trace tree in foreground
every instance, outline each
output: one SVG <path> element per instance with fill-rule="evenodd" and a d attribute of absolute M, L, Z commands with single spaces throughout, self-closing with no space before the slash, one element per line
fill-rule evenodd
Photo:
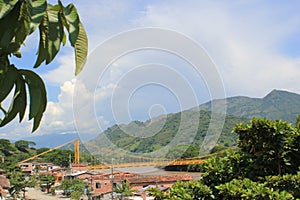
<path fill-rule="evenodd" d="M 243 152 L 248 154 L 251 158 L 253 162 L 252 164 L 253 168 L 257 173 L 257 176 L 278 175 L 289 173 L 296 173 L 300 166 L 299 154 L 299 150 L 300 134 L 296 127 L 286 122 L 279 120 L 274 121 L 266 119 L 261 119 L 253 118 L 249 125 L 245 124 L 239 124 L 235 126 L 234 130 L 239 136 L 238 142 L 238 146 Z"/>
<path fill-rule="evenodd" d="M 241 200 L 248 199 L 280 199 L 284 200 L 289 199 L 300 199 L 300 153 L 299 149 L 300 141 L 299 116 L 295 126 L 280 120 L 273 121 L 264 118 L 262 119 L 253 118 L 250 124 L 246 124 L 242 123 L 235 126 L 234 130 L 239 136 L 238 145 L 239 149 L 227 151 L 225 156 L 216 155 L 207 159 L 201 168 L 203 170 L 202 179 L 190 182 L 179 182 L 173 185 L 169 194 L 164 194 L 157 189 L 153 189 L 149 192 L 158 200 L 163 199 L 231 199 Z"/>
<path fill-rule="evenodd" d="M 47 64 L 51 63 L 59 51 L 61 46 L 66 44 L 66 35 L 65 30 L 67 30 L 69 41 L 75 51 L 76 67 L 75 74 L 77 75 L 83 68 L 87 55 L 87 37 L 84 29 L 76 9 L 73 3 L 65 6 L 60 1 L 55 5 L 48 4 L 46 0 L 1 0 L 0 3 L 0 109 L 3 117 L 0 120 L 0 128 L 11 122 L 18 114 L 20 123 L 23 119 L 27 105 L 29 103 L 29 120 L 33 120 L 33 126 L 32 131 L 35 131 L 38 127 L 46 109 L 47 101 L 46 91 L 44 83 L 40 76 L 31 70 L 22 69 L 10 62 L 12 56 L 19 58 L 22 56 L 20 52 L 21 47 L 25 42 L 26 38 L 37 30 L 39 31 L 39 46 L 37 52 L 37 58 L 33 67 L 37 68 L 43 63 Z M 3 108 L 3 101 L 10 101 L 8 108 Z M 29 100 L 27 97 L 27 91 L 29 94 Z M 10 99 L 10 93 L 13 93 Z"/>

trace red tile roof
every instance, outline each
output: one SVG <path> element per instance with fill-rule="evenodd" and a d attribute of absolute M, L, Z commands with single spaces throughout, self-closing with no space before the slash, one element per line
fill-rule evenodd
<path fill-rule="evenodd" d="M 3 175 L 0 175 L 0 186 L 5 189 L 11 188 L 10 187 L 10 183 L 9 179 L 5 178 L 7 177 Z"/>

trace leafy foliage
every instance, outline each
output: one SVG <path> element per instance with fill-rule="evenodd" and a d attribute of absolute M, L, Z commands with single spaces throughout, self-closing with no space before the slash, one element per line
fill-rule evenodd
<path fill-rule="evenodd" d="M 152 152 L 169 144 L 178 132 L 179 128 L 185 131 L 182 135 L 193 135 L 194 130 L 190 127 L 198 127 L 197 133 L 196 133 L 192 144 L 187 144 L 183 142 L 173 146 L 165 155 L 169 158 L 194 157 L 199 155 L 199 147 L 202 143 L 207 133 L 211 117 L 211 112 L 204 111 L 200 111 L 200 118 L 198 113 L 192 109 L 187 111 L 181 112 L 174 114 L 167 115 L 165 119 L 165 124 L 157 133 L 156 128 L 160 126 L 161 121 L 161 117 L 155 118 L 145 122 L 139 122 L 135 121 L 125 125 L 115 125 L 109 128 L 98 136 L 97 138 L 91 141 L 91 148 L 98 147 L 92 151 L 99 152 L 102 146 L 107 148 L 107 144 L 103 138 L 107 137 L 113 144 L 122 149 L 137 153 L 143 153 Z M 237 117 L 228 114 L 225 119 L 225 123 L 218 144 L 225 146 L 232 146 L 236 144 L 237 139 L 237 135 L 231 132 L 235 124 L 242 122 L 248 122 L 249 120 L 245 118 Z M 148 134 L 142 129 L 136 129 L 137 125 L 139 127 L 147 127 L 147 131 L 151 134 L 156 132 L 156 134 L 150 137 L 135 137 L 127 133 L 134 133 L 138 135 Z M 181 124 L 181 117 L 183 114 L 191 120 Z M 122 130 L 126 130 L 126 133 Z"/>
<path fill-rule="evenodd" d="M 215 186 L 218 191 L 218 195 L 217 199 L 233 199 L 237 200 L 250 199 L 256 199 L 265 200 L 274 199 L 283 200 L 294 199 L 292 195 L 285 191 L 281 191 L 281 192 L 265 187 L 265 185 L 261 183 L 251 181 L 250 179 L 246 179 L 240 180 L 235 179 L 219 186 Z"/>
<path fill-rule="evenodd" d="M 21 170 L 17 165 L 11 164 L 13 165 L 8 164 L 6 167 L 7 178 L 10 180 L 10 187 L 9 191 L 11 195 L 15 198 L 17 198 L 21 195 L 20 194 L 30 182 L 26 181 L 24 175 Z"/>
<path fill-rule="evenodd" d="M 41 187 L 45 186 L 46 188 L 46 192 L 49 193 L 50 191 L 50 187 L 54 184 L 55 180 L 55 177 L 51 175 L 41 175 L 39 178 L 40 182 L 40 186 L 43 186 Z"/>
<path fill-rule="evenodd" d="M 214 197 L 212 192 L 210 188 L 199 181 L 189 182 L 184 182 L 178 181 L 180 182 L 175 183 L 172 187 L 169 194 L 170 199 L 179 199 L 177 200 L 183 199 L 190 200 L 197 199 L 202 200 L 213 199 Z"/>
<path fill-rule="evenodd" d="M 158 200 L 168 200 L 169 198 L 168 196 L 170 195 L 165 194 L 162 192 L 157 188 L 148 188 L 148 191 L 150 195 L 156 197 L 153 199 Z"/>
<path fill-rule="evenodd" d="M 286 191 L 291 194 L 296 198 L 300 198 L 300 172 L 296 173 L 298 174 L 288 174 L 281 176 L 270 176 L 266 177 L 265 181 L 265 185 L 270 188 L 273 188 L 280 191 Z"/>
<path fill-rule="evenodd" d="M 120 194 L 125 197 L 130 196 L 133 194 L 134 190 L 131 188 L 134 186 L 130 186 L 128 181 L 124 180 L 126 181 L 123 181 L 120 185 L 116 185 L 114 189 L 115 192 Z"/>
<path fill-rule="evenodd" d="M 78 179 L 73 179 L 75 180 L 63 180 L 61 183 L 60 188 L 64 191 L 64 195 L 68 196 L 66 197 L 72 196 L 73 199 L 77 199 L 78 195 L 80 198 L 81 196 L 84 192 L 85 185 L 86 185 L 82 180 Z"/>
<path fill-rule="evenodd" d="M 35 68 L 39 67 L 44 61 L 47 64 L 51 63 L 59 51 L 61 46 L 66 44 L 65 28 L 69 35 L 69 40 L 71 45 L 75 51 L 76 67 L 75 74 L 77 75 L 83 68 L 87 55 L 87 37 L 84 29 L 81 23 L 76 9 L 74 5 L 63 6 L 60 0 L 56 5 L 48 4 L 46 0 L 11 0 L 0 2 L 0 108 L 3 113 L 3 119 L 0 119 L 0 126 L 3 126 L 12 121 L 18 114 L 20 123 L 23 119 L 27 103 L 27 90 L 29 94 L 29 120 L 34 119 L 32 131 L 34 131 L 38 128 L 47 104 L 47 99 L 45 86 L 42 79 L 34 72 L 30 70 L 19 69 L 14 65 L 10 63 L 10 56 L 21 58 L 20 48 L 24 43 L 27 37 L 38 29 L 40 38 L 36 61 L 34 65 Z M 2 108 L 2 101 L 9 99 L 9 95 L 14 89 L 9 108 Z"/>
<path fill-rule="evenodd" d="M 226 100 L 226 112 L 232 115 L 239 116 L 247 118 L 251 118 L 256 117 L 261 118 L 265 117 L 272 120 L 281 119 L 288 122 L 293 123 L 296 117 L 300 112 L 300 94 L 293 93 L 286 91 L 277 90 L 273 90 L 263 98 L 256 98 L 244 97 L 240 96 L 228 98 Z M 209 102 L 198 107 L 202 110 L 210 111 L 211 109 L 212 102 Z M 222 107 L 224 104 L 224 100 L 213 100 L 215 107 Z"/>
<path fill-rule="evenodd" d="M 15 147 L 19 150 L 23 152 L 29 152 L 26 150 L 30 147 L 28 146 L 33 146 L 37 144 L 33 143 L 35 142 L 23 140 L 20 140 L 15 142 Z"/>
<path fill-rule="evenodd" d="M 48 150 L 48 148 L 44 148 L 36 149 L 30 146 L 35 144 L 34 143 L 30 141 L 22 140 L 17 141 L 14 143 L 10 143 L 10 141 L 5 139 L 0 139 L 0 157 L 3 156 L 5 161 L 4 163 L 0 162 L 0 168 L 5 169 L 7 169 L 8 166 L 13 165 L 17 165 L 17 163 L 28 158 L 38 154 L 47 150 Z M 40 157 L 42 159 L 41 162 L 50 162 L 63 167 L 68 167 L 70 162 L 70 157 L 73 158 L 75 153 L 71 150 L 65 149 L 57 149 L 44 155 Z M 82 156 L 87 156 L 83 154 Z"/>
<path fill-rule="evenodd" d="M 293 173 L 299 168 L 300 164 L 299 160 L 294 158 L 299 157 L 299 143 L 300 133 L 296 131 L 295 127 L 288 123 L 280 120 L 274 121 L 266 119 L 261 119 L 253 118 L 250 125 L 243 124 L 239 124 L 235 126 L 234 130 L 239 136 L 238 145 L 242 151 L 247 153 L 252 157 L 254 169 L 258 174 L 256 175 L 260 176 L 273 175 L 287 173 Z"/>
<path fill-rule="evenodd" d="M 16 150 L 12 145 L 9 140 L 5 139 L 0 139 L 0 151 L 2 155 L 3 156 L 7 156 L 11 155 L 12 151 Z"/>
<path fill-rule="evenodd" d="M 225 155 L 217 155 L 209 158 L 202 166 L 201 170 L 204 172 L 201 180 L 189 182 L 179 182 L 173 185 L 169 194 L 165 194 L 157 190 L 153 189 L 150 193 L 157 199 L 234 199 L 238 200 L 249 199 L 294 199 L 300 197 L 300 185 L 299 158 L 299 128 L 281 120 L 273 121 L 264 118 L 262 119 L 253 118 L 250 124 L 237 124 L 234 129 L 239 135 L 239 149 L 232 151 L 227 151 Z"/>
<path fill-rule="evenodd" d="M 68 167 L 70 163 L 70 157 L 73 158 L 74 156 L 74 152 L 71 150 L 69 150 L 57 149 L 53 151 L 43 155 L 42 158 L 45 160 L 43 161 L 54 163 L 60 166 L 64 167 Z"/>

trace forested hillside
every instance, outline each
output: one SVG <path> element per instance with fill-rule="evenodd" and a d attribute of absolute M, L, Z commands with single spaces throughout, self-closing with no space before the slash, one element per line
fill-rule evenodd
<path fill-rule="evenodd" d="M 258 117 L 265 117 L 269 119 L 275 120 L 280 119 L 290 122 L 290 123 L 294 123 L 297 115 L 300 114 L 300 94 L 293 93 L 286 91 L 277 90 L 273 90 L 263 98 L 256 98 L 244 97 L 240 96 L 228 98 L 226 100 L 227 113 L 230 114 L 247 118 Z M 211 102 L 209 102 L 199 106 L 200 110 L 211 110 Z M 220 107 L 224 105 L 224 100 L 212 100 L 216 108 Z"/>
<path fill-rule="evenodd" d="M 6 139 L 0 139 L 0 157 L 2 158 L 3 162 L 1 160 L 0 164 L 0 168 L 6 169 L 8 165 L 9 166 L 14 165 L 21 161 L 43 152 L 49 150 L 48 148 L 35 148 L 35 143 L 31 141 L 21 140 L 19 140 L 13 143 Z M 70 162 L 70 158 L 73 158 L 74 156 L 73 150 L 63 149 L 57 149 L 43 155 L 38 158 L 39 162 L 50 162 L 64 167 L 68 167 Z"/>
<path fill-rule="evenodd" d="M 154 151 L 163 147 L 170 143 L 177 133 L 189 136 L 193 135 L 193 127 L 197 126 L 198 122 L 198 129 L 193 140 L 192 145 L 197 147 L 201 145 L 209 127 L 211 116 L 211 112 L 205 111 L 200 111 L 200 118 L 197 119 L 198 112 L 191 110 L 186 111 L 159 117 L 152 120 L 151 125 L 149 121 L 144 122 L 134 121 L 127 125 L 123 125 L 119 126 L 115 125 L 109 128 L 101 134 L 95 139 L 91 141 L 91 144 L 100 147 L 107 147 L 104 137 L 106 137 L 115 145 L 120 148 L 137 153 L 145 153 Z M 226 146 L 232 146 L 236 144 L 237 135 L 231 132 L 235 124 L 249 121 L 248 119 L 231 115 L 226 115 L 224 126 L 221 136 L 219 139 L 218 144 Z M 129 133 L 133 133 L 140 136 L 149 134 L 158 130 L 157 129 L 160 125 L 164 118 L 166 120 L 161 129 L 155 134 L 149 137 L 136 137 Z M 190 120 L 181 124 L 181 119 L 182 115 L 188 116 Z M 139 132 L 146 130 L 135 128 L 138 127 L 147 127 L 146 132 Z M 179 128 L 184 131 L 179 132 Z M 182 143 L 181 145 L 191 145 Z M 124 132 L 125 129 L 127 133 Z"/>
<path fill-rule="evenodd" d="M 179 149 L 185 149 L 189 147 L 198 151 L 207 133 L 211 118 L 211 114 L 210 110 L 212 101 L 199 106 L 200 110 L 200 117 L 198 118 L 199 113 L 195 108 L 177 113 L 158 117 L 145 122 L 135 121 L 128 124 L 116 125 L 109 128 L 87 144 L 92 152 L 103 151 L 108 148 L 114 149 L 118 148 L 135 153 L 146 153 L 153 152 L 171 143 L 174 138 L 178 134 L 188 137 L 193 137 L 191 141 L 184 140 L 174 145 L 170 151 L 175 152 Z M 300 95 L 285 91 L 274 90 L 263 98 L 237 97 L 233 97 L 226 99 L 227 114 L 221 136 L 218 141 L 218 145 L 228 147 L 236 145 L 237 141 L 237 135 L 231 131 L 235 125 L 241 122 L 248 122 L 253 117 L 265 117 L 274 120 L 282 119 L 294 124 L 297 115 L 300 114 Z M 217 107 L 216 112 L 220 108 L 224 106 L 224 100 L 214 100 L 215 106 Z M 194 127 L 198 127 L 197 133 L 193 135 Z M 167 156 L 172 157 L 177 156 L 168 153 Z M 183 118 L 189 120 L 182 120 Z"/>

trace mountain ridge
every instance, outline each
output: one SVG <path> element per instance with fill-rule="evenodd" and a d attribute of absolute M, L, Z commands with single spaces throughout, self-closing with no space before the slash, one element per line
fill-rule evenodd
<path fill-rule="evenodd" d="M 234 116 L 242 117 L 240 121 L 245 121 L 245 119 L 249 119 L 255 116 L 258 117 L 266 117 L 273 120 L 277 119 L 281 119 L 289 122 L 294 123 L 297 115 L 300 114 L 300 95 L 296 93 L 291 92 L 282 90 L 273 90 L 261 98 L 255 98 L 244 96 L 238 96 L 230 97 L 226 98 L 227 104 L 227 113 Z M 79 137 L 77 134 L 63 134 L 55 133 L 53 134 L 29 137 L 21 139 L 32 141 L 36 143 L 36 147 L 46 147 L 51 148 Z M 224 99 L 216 99 L 203 104 L 199 106 L 200 110 L 210 111 L 212 101 L 216 102 L 216 107 L 223 105 L 218 105 L 224 103 Z M 167 116 L 173 116 L 178 113 L 173 113 L 165 116 L 159 116 L 154 119 L 153 118 L 152 122 L 156 121 L 160 122 Z M 151 120 L 148 120 L 144 122 L 135 121 L 140 125 L 146 126 Z M 106 128 L 105 134 L 109 130 L 118 126 L 116 125 Z M 126 128 L 127 124 L 120 125 L 121 126 Z M 193 108 L 183 112 L 187 112 L 196 108 Z M 229 138 L 229 132 L 226 137 Z M 239 121 L 235 117 L 234 120 Z M 98 136 L 102 134 L 101 132 Z"/>
<path fill-rule="evenodd" d="M 227 113 L 232 115 L 244 117 L 248 118 L 259 117 L 257 118 L 264 117 L 274 120 L 281 119 L 290 123 L 294 123 L 297 115 L 300 114 L 300 96 L 299 94 L 283 90 L 274 89 L 269 93 L 262 98 L 253 98 L 245 96 L 238 96 L 226 98 Z M 211 106 L 214 102 L 214 109 L 216 112 L 221 111 L 220 107 L 224 103 L 224 99 L 216 99 L 200 105 L 199 108 L 201 110 L 211 111 Z"/>
<path fill-rule="evenodd" d="M 300 114 L 300 95 L 298 94 L 280 90 L 273 90 L 262 98 L 254 98 L 242 96 L 232 97 L 225 99 L 219 99 L 208 102 L 199 106 L 200 113 L 200 117 L 197 122 L 197 106 L 191 109 L 176 113 L 169 114 L 165 116 L 165 120 L 163 125 L 155 123 L 162 123 L 162 115 L 144 122 L 134 121 L 128 124 L 114 125 L 98 135 L 94 140 L 89 143 L 94 147 L 91 151 L 101 151 L 103 147 L 114 149 L 119 148 L 134 153 L 150 153 L 171 144 L 178 131 L 182 115 L 186 115 L 190 120 L 185 122 L 182 128 L 187 137 L 191 137 L 191 132 L 190 127 L 199 124 L 197 132 L 192 142 L 186 142 L 183 138 L 182 143 L 179 142 L 177 148 L 181 145 L 193 145 L 199 148 L 204 140 L 211 122 L 211 107 L 214 103 L 214 112 L 222 111 L 225 104 L 227 108 L 227 112 L 223 129 L 218 141 L 218 145 L 231 146 L 236 145 L 237 139 L 237 135 L 231 132 L 235 124 L 242 122 L 247 124 L 252 117 L 266 117 L 274 120 L 281 119 L 291 123 L 295 121 L 297 115 Z M 144 128 L 148 126 L 149 130 L 139 130 L 138 127 Z M 156 125 L 161 129 L 155 132 Z M 167 154 L 169 152 L 163 152 Z"/>

